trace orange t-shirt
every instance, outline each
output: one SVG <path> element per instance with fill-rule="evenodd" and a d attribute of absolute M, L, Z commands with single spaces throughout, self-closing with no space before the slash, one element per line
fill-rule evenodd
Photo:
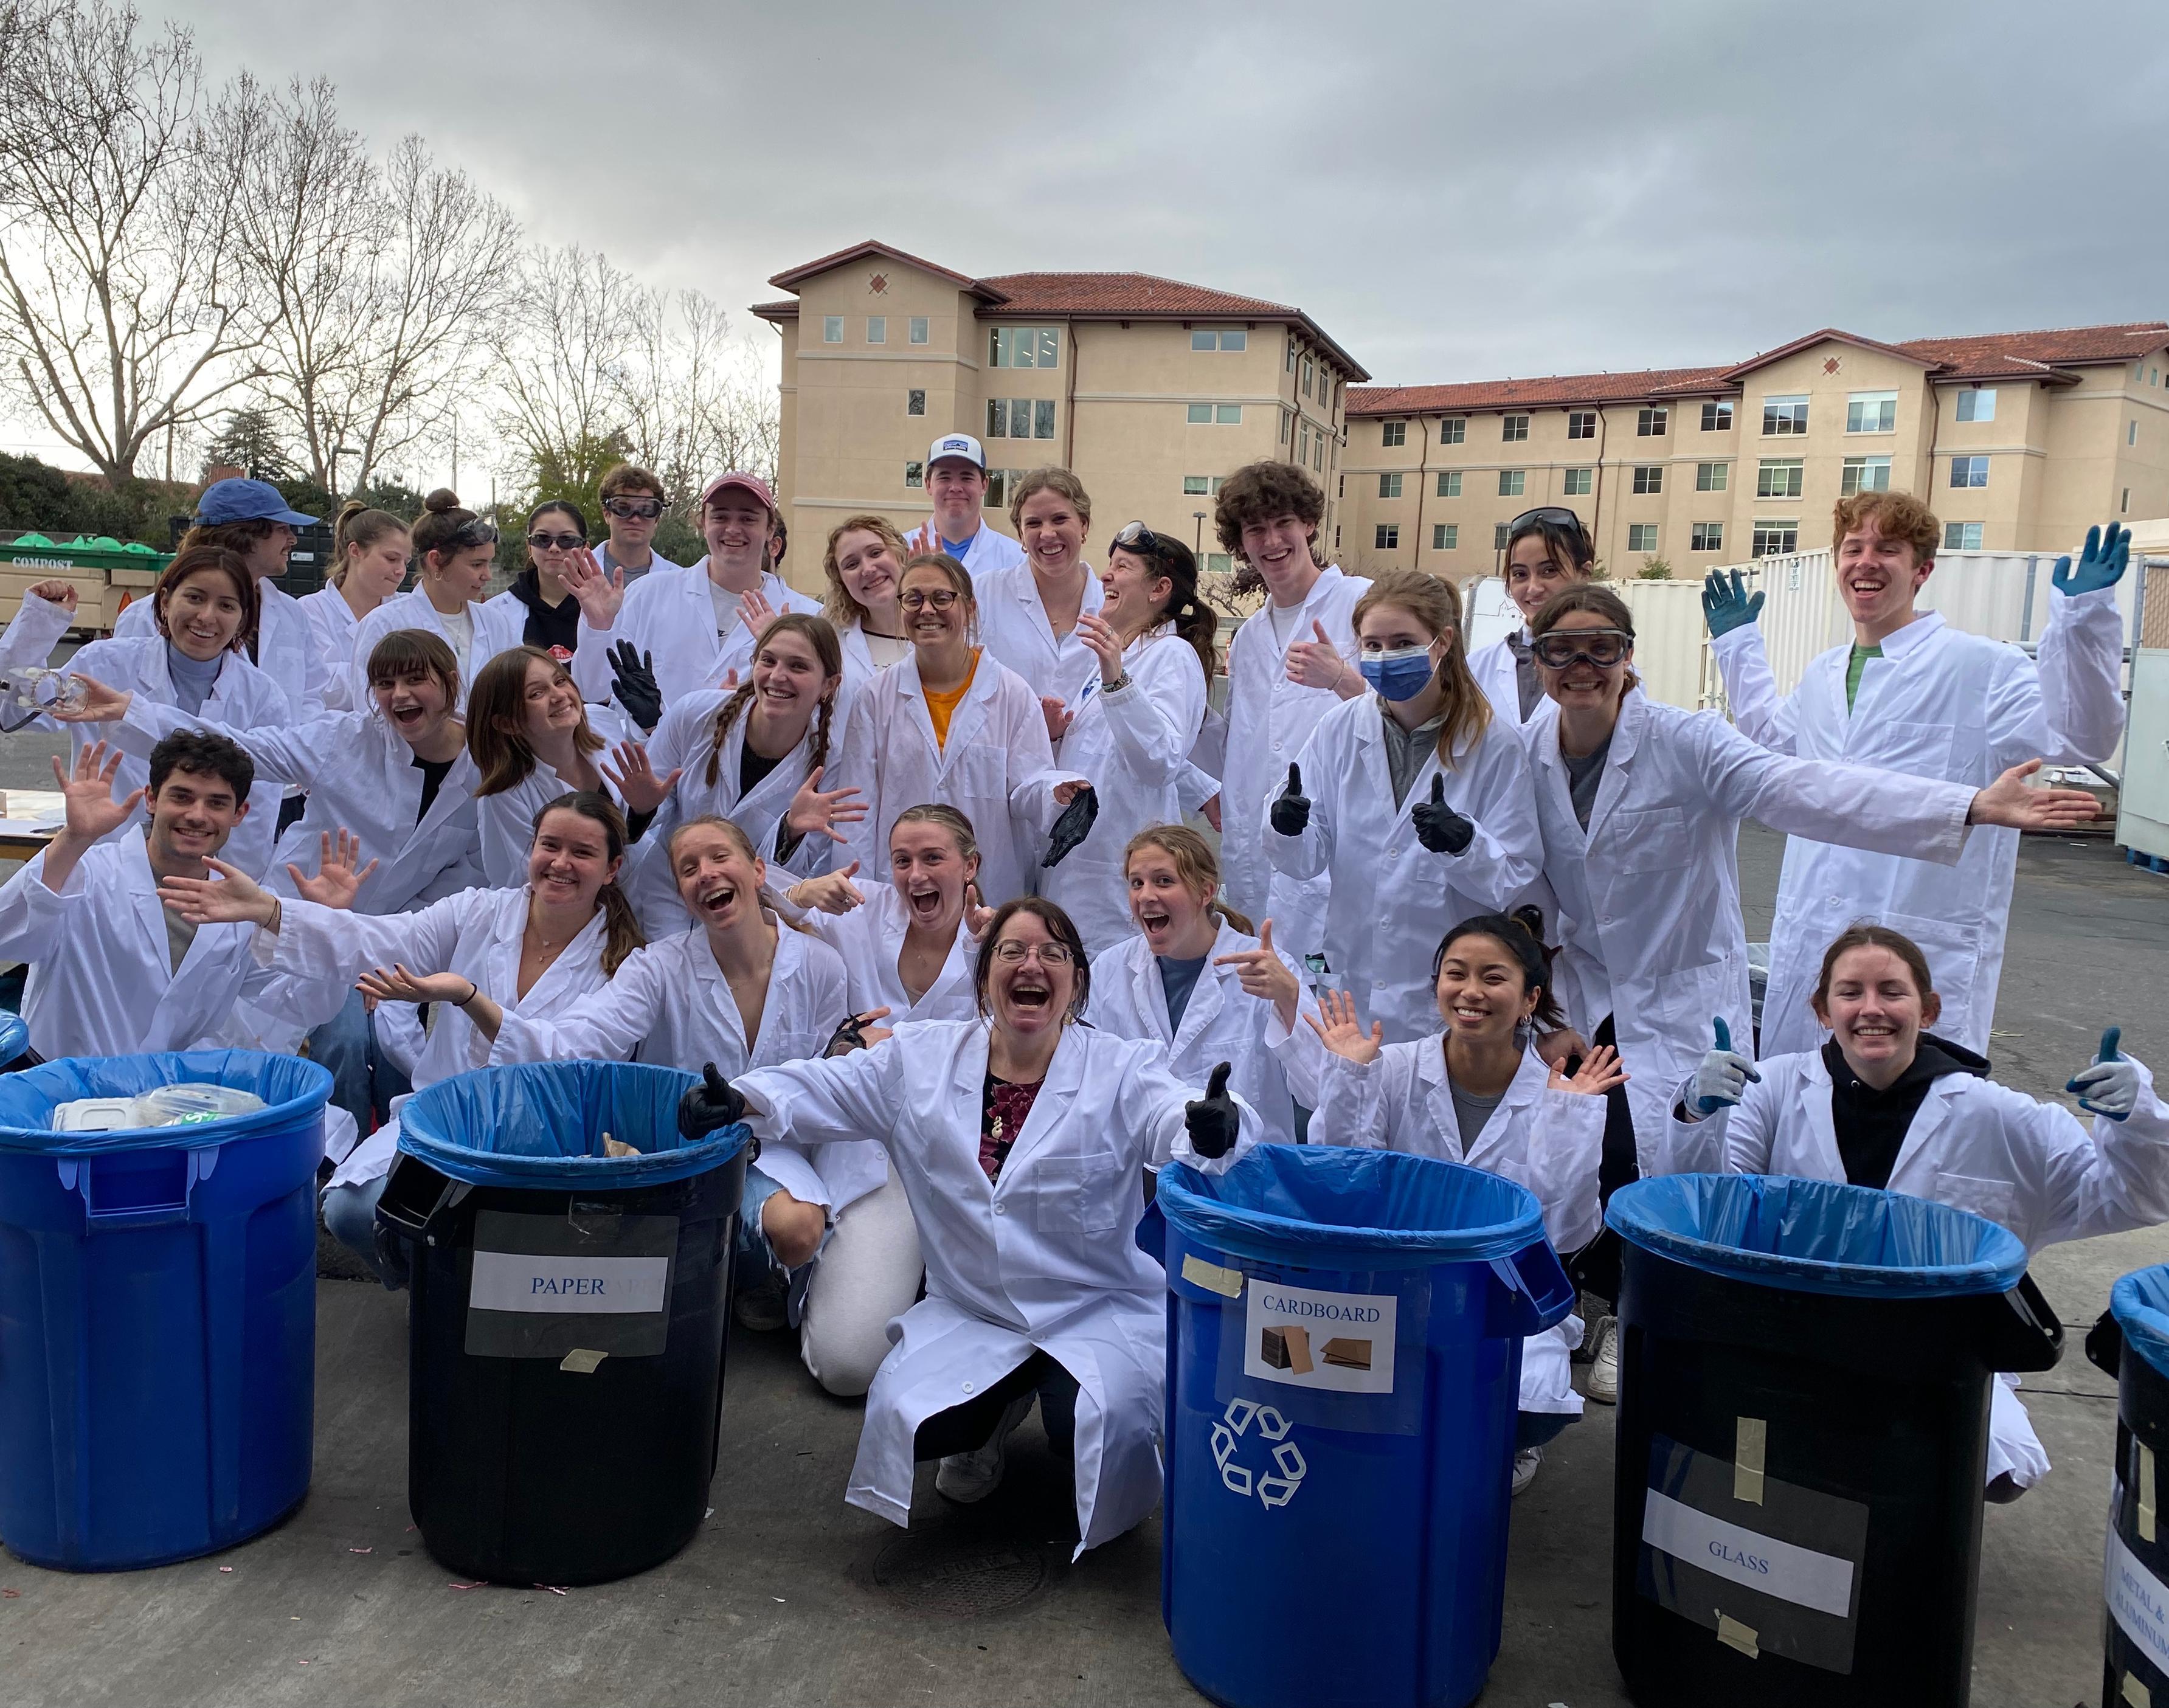
<path fill-rule="evenodd" d="M 923 689 L 939 747 L 945 749 L 948 732 L 953 714 L 972 687 L 980 655 L 979 649 L 973 649 L 970 668 L 962 684 L 953 690 L 942 693 Z"/>

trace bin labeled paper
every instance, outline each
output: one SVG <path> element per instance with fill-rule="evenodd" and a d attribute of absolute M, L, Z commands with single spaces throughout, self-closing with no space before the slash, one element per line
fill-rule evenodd
<path fill-rule="evenodd" d="M 678 1218 L 593 1210 L 584 1206 L 572 1214 L 533 1215 L 484 1210 L 476 1216 L 464 1348 L 470 1354 L 488 1357 L 547 1358 L 557 1363 L 577 1350 L 615 1357 L 654 1356 L 666 1349 Z"/>
<path fill-rule="evenodd" d="M 1308 1388 L 1344 1392 L 1383 1394 L 1393 1391 L 1394 1346 L 1399 1301 L 1394 1296 L 1323 1292 L 1294 1287 L 1253 1276 L 1247 1290 L 1244 1373 L 1248 1376 Z"/>

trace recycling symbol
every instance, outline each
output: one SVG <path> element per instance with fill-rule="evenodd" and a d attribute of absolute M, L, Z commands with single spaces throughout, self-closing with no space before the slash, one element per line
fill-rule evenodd
<path fill-rule="evenodd" d="M 1223 1418 L 1212 1424 L 1211 1447 L 1225 1487 L 1246 1499 L 1254 1493 L 1268 1510 L 1289 1503 L 1306 1474 L 1307 1466 L 1299 1448 L 1289 1437 L 1292 1425 L 1276 1408 L 1240 1397 L 1228 1402 Z M 1235 1462 L 1239 1444 L 1255 1423 L 1260 1439 L 1274 1445 L 1270 1450 L 1274 1472 L 1255 1476 L 1251 1467 Z"/>

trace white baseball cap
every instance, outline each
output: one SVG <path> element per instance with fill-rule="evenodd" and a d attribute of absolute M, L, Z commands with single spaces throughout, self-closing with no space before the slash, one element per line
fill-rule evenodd
<path fill-rule="evenodd" d="M 951 434 L 935 439 L 930 449 L 926 465 L 930 471 L 935 463 L 946 458 L 960 458 L 968 461 L 983 471 L 988 468 L 983 450 L 979 440 L 967 434 Z"/>

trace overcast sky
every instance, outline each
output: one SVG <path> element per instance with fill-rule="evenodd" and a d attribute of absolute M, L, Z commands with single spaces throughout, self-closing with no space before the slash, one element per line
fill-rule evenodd
<path fill-rule="evenodd" d="M 1132 0 L 980 9 L 837 1 L 781 6 L 676 0 L 386 0 L 297 11 L 291 0 L 146 0 L 147 13 L 190 24 L 213 73 L 333 77 L 348 120 L 381 142 L 412 128 L 516 209 L 534 237 L 589 243 L 652 282 L 706 289 L 766 341 L 744 311 L 776 271 L 871 236 L 972 274 L 1049 268 L 1140 269 L 1298 305 L 1383 381 L 1425 382 L 1736 359 L 1829 322 L 1884 339 L 2159 317 L 2169 312 L 2169 35 L 2158 0 L 2073 5 L 1703 0 L 1192 6 Z"/>

